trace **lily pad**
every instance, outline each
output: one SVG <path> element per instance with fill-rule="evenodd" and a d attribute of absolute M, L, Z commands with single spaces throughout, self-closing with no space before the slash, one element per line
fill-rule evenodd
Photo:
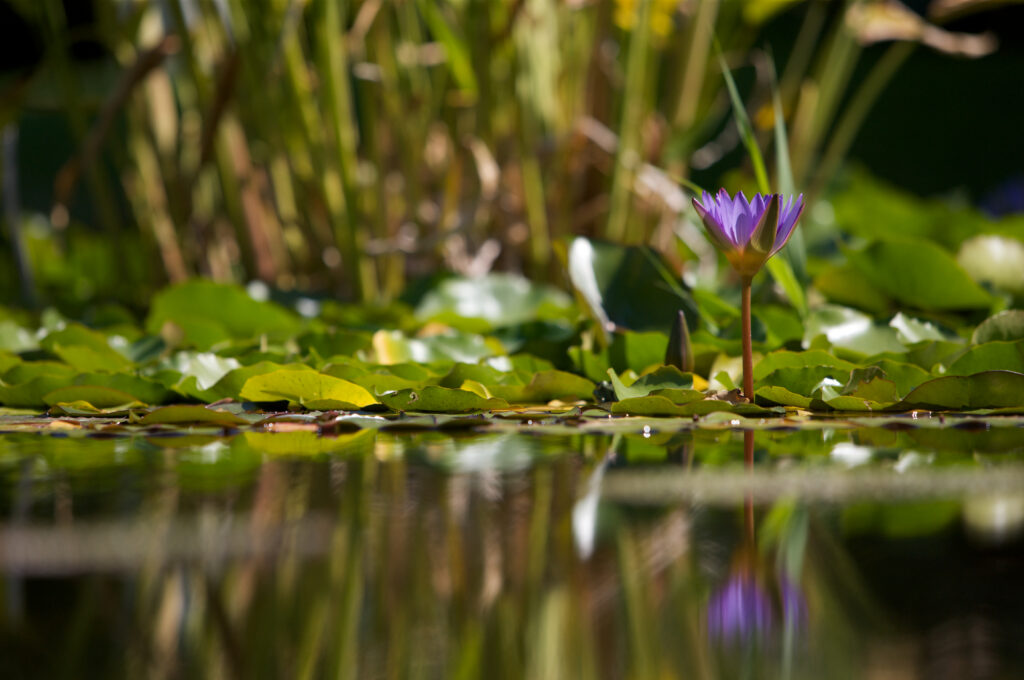
<path fill-rule="evenodd" d="M 134 395 L 114 388 L 92 385 L 76 385 L 62 387 L 49 392 L 42 397 L 43 402 L 51 406 L 62 403 L 84 402 L 98 409 L 103 409 L 138 403 Z"/>
<path fill-rule="evenodd" d="M 262 335 L 292 335 L 301 328 L 301 321 L 297 315 L 274 303 L 255 300 L 240 286 L 222 284 L 207 280 L 197 279 L 169 287 L 155 296 L 146 323 L 146 331 L 157 335 L 168 321 L 180 330 L 183 344 L 205 350 L 227 340 L 257 338 Z"/>
<path fill-rule="evenodd" d="M 944 310 L 984 309 L 991 305 L 991 297 L 967 274 L 950 253 L 932 241 L 906 238 L 893 238 L 876 241 L 863 250 L 848 253 L 849 260 L 870 283 L 897 301 L 919 309 Z"/>
<path fill-rule="evenodd" d="M 200 405 L 172 405 L 154 409 L 141 418 L 139 422 L 143 425 L 164 424 L 200 423 L 226 427 L 244 426 L 250 424 L 247 420 L 227 411 L 213 409 Z"/>
<path fill-rule="evenodd" d="M 975 344 L 980 344 L 992 341 L 1011 341 L 1024 339 L 1024 310 L 1014 309 L 1000 312 L 983 321 L 975 330 L 970 341 Z"/>
<path fill-rule="evenodd" d="M 417 390 L 409 389 L 382 395 L 379 400 L 391 409 L 402 411 L 415 411 L 445 413 L 453 413 L 499 409 L 508 407 L 508 402 L 497 398 L 486 398 L 467 390 L 446 388 L 438 386 L 428 386 Z"/>
<path fill-rule="evenodd" d="M 337 378 L 312 370 L 288 370 L 284 369 L 253 376 L 246 381 L 240 392 L 240 396 L 244 399 L 256 402 L 269 402 L 285 399 L 312 409 L 358 409 L 378 402 L 365 388 L 348 381 Z"/>
<path fill-rule="evenodd" d="M 1024 374 L 1005 370 L 995 370 L 982 372 L 967 376 L 948 376 L 934 379 L 926 382 L 909 393 L 903 401 L 895 405 L 892 410 L 928 409 L 941 410 L 964 410 L 1015 407 L 1024 405 Z"/>

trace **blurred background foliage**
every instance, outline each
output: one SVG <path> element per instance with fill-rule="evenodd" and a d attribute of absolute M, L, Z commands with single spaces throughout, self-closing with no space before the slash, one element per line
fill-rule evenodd
<path fill-rule="evenodd" d="M 56 306 L 69 313 L 103 300 L 141 311 L 159 287 L 195 276 L 238 282 L 260 279 L 276 290 L 315 291 L 345 300 L 379 303 L 395 300 L 416 281 L 442 270 L 473 277 L 496 269 L 562 285 L 572 236 L 652 246 L 677 280 L 713 291 L 728 275 L 688 213 L 689 186 L 754 190 L 757 164 L 740 138 L 721 65 L 733 72 L 772 188 L 809 194 L 803 241 L 792 245 L 795 275 L 825 299 L 880 314 L 902 299 L 899 285 L 885 286 L 884 275 L 851 278 L 845 250 L 895 232 L 935 241 L 982 283 L 1020 294 L 1021 218 L 995 222 L 973 206 L 985 206 L 997 217 L 1021 209 L 1024 139 L 1017 130 L 1022 93 L 1024 6 L 1006 1 L 595 0 L 14 0 L 0 6 L 4 46 L 0 94 L 4 223 L 0 254 L 0 303 Z M 991 253 L 1017 253 L 1002 281 L 992 281 Z M 943 308 L 919 297 L 910 306 Z"/>

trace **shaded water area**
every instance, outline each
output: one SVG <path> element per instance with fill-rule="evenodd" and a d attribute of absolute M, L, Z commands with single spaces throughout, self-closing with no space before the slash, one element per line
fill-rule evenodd
<path fill-rule="evenodd" d="M 622 433 L 515 425 L 462 431 L 359 431 L 324 436 L 314 431 L 209 433 L 149 432 L 108 437 L 0 434 L 0 646 L 5 678 L 233 677 L 348 678 L 1014 678 L 1024 676 L 1024 430 L 1017 420 L 963 420 L 919 427 L 894 418 L 882 426 L 786 428 L 749 432 L 754 466 L 746 468 L 743 431 L 696 427 L 668 433 L 650 427 Z"/>

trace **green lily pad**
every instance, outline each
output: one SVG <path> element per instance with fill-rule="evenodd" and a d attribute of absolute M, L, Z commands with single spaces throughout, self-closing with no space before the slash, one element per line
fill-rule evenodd
<path fill-rule="evenodd" d="M 154 297 L 146 324 L 147 333 L 159 334 L 165 323 L 171 322 L 181 330 L 183 343 L 205 350 L 219 343 L 230 340 L 258 338 L 262 335 L 289 336 L 301 329 L 301 321 L 297 315 L 274 303 L 254 300 L 242 287 L 217 283 L 208 280 L 196 279 L 172 286 L 160 292 Z"/>
<path fill-rule="evenodd" d="M 699 316 L 699 311 L 690 293 L 659 254 L 647 247 L 623 246 L 577 237 L 569 244 L 567 258 L 568 272 L 571 283 L 597 323 L 602 335 L 617 327 L 637 331 L 658 331 L 667 334 L 679 310 L 683 310 L 692 329 Z M 664 358 L 663 346 L 658 361 Z"/>
<path fill-rule="evenodd" d="M 144 425 L 159 424 L 172 424 L 193 423 L 208 424 L 226 427 L 244 426 L 250 424 L 247 420 L 227 411 L 213 409 L 200 405 L 172 405 L 154 409 L 141 418 L 139 422 Z"/>
<path fill-rule="evenodd" d="M 732 412 L 734 408 L 729 402 L 710 399 L 703 399 L 679 405 L 664 395 L 652 395 L 627 398 L 612 404 L 612 413 L 645 416 L 699 416 L 721 411 Z"/>
<path fill-rule="evenodd" d="M 815 277 L 812 285 L 831 302 L 840 305 L 849 306 L 881 316 L 890 309 L 892 303 L 889 297 L 877 288 L 866 281 L 858 269 L 848 264 L 828 267 Z"/>
<path fill-rule="evenodd" d="M 133 367 L 133 361 L 110 346 L 106 335 L 76 323 L 70 323 L 63 329 L 49 333 L 40 343 L 43 348 L 60 357 L 63 361 L 79 371 L 122 371 Z"/>
<path fill-rule="evenodd" d="M 42 397 L 43 402 L 50 406 L 61 403 L 84 402 L 97 409 L 103 409 L 138 403 L 134 395 L 111 387 L 91 385 L 74 385 L 54 389 Z"/>
<path fill-rule="evenodd" d="M 380 401 L 390 408 L 400 411 L 416 411 L 442 413 L 454 413 L 474 411 L 482 411 L 506 408 L 510 405 L 505 401 L 497 398 L 486 398 L 464 389 L 454 389 L 437 386 L 429 386 L 416 390 L 408 389 L 380 396 Z"/>
<path fill-rule="evenodd" d="M 898 332 L 893 328 L 876 325 L 871 317 L 859 311 L 834 305 L 824 305 L 811 311 L 805 322 L 804 347 L 813 348 L 813 343 L 822 336 L 832 348 L 845 351 L 846 356 L 863 357 L 887 352 L 901 353 L 906 351 L 906 347 L 900 342 Z"/>
<path fill-rule="evenodd" d="M 351 382 L 320 373 L 311 369 L 297 370 L 283 369 L 254 376 L 247 380 L 240 391 L 240 396 L 244 399 L 256 402 L 278 401 L 283 399 L 300 404 L 311 409 L 358 409 L 378 402 L 366 389 Z"/>
<path fill-rule="evenodd" d="M 784 350 L 779 350 L 765 355 L 754 366 L 753 379 L 757 384 L 773 371 L 783 368 L 808 368 L 822 366 L 830 366 L 848 372 L 858 367 L 857 364 L 836 357 L 832 354 L 823 350 L 810 350 L 799 352 Z"/>
<path fill-rule="evenodd" d="M 971 347 L 963 354 L 958 357 L 947 369 L 946 375 L 969 375 L 985 371 L 998 370 L 1007 370 L 1024 373 L 1024 341 L 1005 342 L 1001 341 L 993 341 Z"/>
<path fill-rule="evenodd" d="M 566 318 L 572 313 L 572 300 L 567 294 L 552 287 L 535 283 L 519 275 L 504 273 L 493 273 L 477 278 L 455 277 L 445 279 L 424 295 L 414 313 L 421 322 L 439 321 L 452 327 L 474 332 L 481 332 L 504 326 L 518 325 L 533 321 Z"/>
<path fill-rule="evenodd" d="M 613 369 L 608 369 L 608 373 L 617 397 L 620 400 L 646 396 L 657 390 L 669 389 L 686 390 L 691 390 L 694 383 L 692 374 L 684 373 L 674 366 L 663 366 L 654 371 L 639 378 L 627 386 Z"/>
<path fill-rule="evenodd" d="M 967 376 L 947 376 L 927 381 L 913 390 L 899 403 L 894 406 L 892 410 L 928 409 L 939 410 L 963 410 L 1016 407 L 1024 405 L 1024 374 L 1012 371 L 996 370 L 982 372 Z"/>
<path fill-rule="evenodd" d="M 1024 340 L 1024 310 L 1014 309 L 1000 312 L 983 321 L 975 330 L 970 341 L 975 344 L 980 344 L 993 341 L 1005 341 Z"/>
<path fill-rule="evenodd" d="M 863 250 L 848 253 L 849 260 L 870 283 L 901 303 L 920 309 L 944 310 L 983 309 L 991 305 L 991 297 L 967 274 L 950 253 L 932 241 L 904 238 L 878 240 Z"/>

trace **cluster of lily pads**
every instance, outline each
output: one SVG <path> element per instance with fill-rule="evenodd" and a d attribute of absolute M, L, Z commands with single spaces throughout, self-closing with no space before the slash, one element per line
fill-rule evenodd
<path fill-rule="evenodd" d="M 1016 309 L 1024 291 L 1014 253 L 1024 234 L 1020 217 L 993 221 L 975 212 L 911 199 L 856 175 L 849 190 L 832 197 L 828 215 L 804 216 L 807 260 L 795 269 L 808 284 L 806 301 L 793 301 L 765 274 L 740 273 L 754 300 L 751 323 L 742 325 L 734 278 L 721 266 L 710 281 L 678 277 L 672 264 L 648 248 L 619 246 L 578 237 L 561 247 L 568 292 L 507 273 L 475 279 L 448 276 L 408 292 L 401 302 L 378 308 L 277 293 L 259 285 L 244 288 L 196 279 L 158 293 L 141 323 L 124 309 L 96 307 L 80 323 L 50 309 L 41 315 L 0 308 L 0 409 L 58 416 L 113 416 L 152 422 L 230 421 L 229 413 L 284 410 L 455 413 L 516 411 L 581 412 L 599 415 L 700 416 L 720 411 L 753 416 L 782 415 L 789 409 L 861 412 L 927 410 L 1010 412 L 1024 410 L 1024 311 Z M 741 346 L 747 332 L 753 337 L 749 388 L 741 391 Z M 155 412 L 155 406 L 188 405 Z M 837 223 L 845 237 L 835 241 Z"/>

